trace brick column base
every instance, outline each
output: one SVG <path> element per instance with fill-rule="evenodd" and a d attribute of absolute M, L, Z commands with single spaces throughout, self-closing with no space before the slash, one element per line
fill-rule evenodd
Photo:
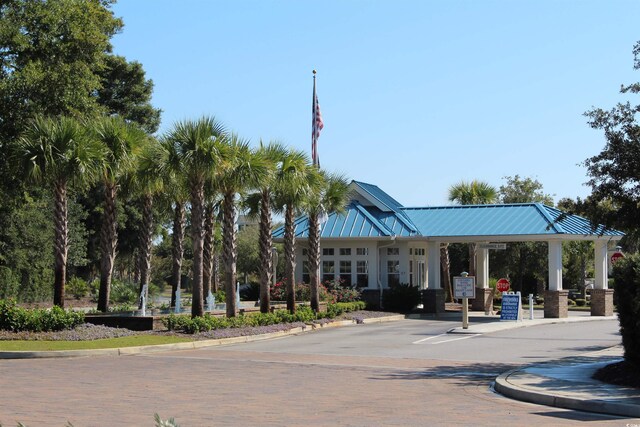
<path fill-rule="evenodd" d="M 564 318 L 568 317 L 568 290 L 551 291 L 547 290 L 544 295 L 544 318 Z"/>
<path fill-rule="evenodd" d="M 493 307 L 491 306 L 493 305 L 494 289 L 488 288 L 475 288 L 476 298 L 472 300 L 472 304 L 471 309 L 474 311 L 478 311 L 491 312 Z"/>
<path fill-rule="evenodd" d="M 434 313 L 436 314 L 445 312 L 445 289 L 426 289 L 421 291 L 422 295 L 423 311 L 426 313 Z"/>
<path fill-rule="evenodd" d="M 614 312 L 613 310 L 614 306 L 613 301 L 613 289 L 591 289 L 591 316 L 613 316 Z"/>

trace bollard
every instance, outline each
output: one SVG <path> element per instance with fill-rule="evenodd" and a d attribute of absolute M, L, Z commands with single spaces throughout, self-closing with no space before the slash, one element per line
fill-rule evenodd
<path fill-rule="evenodd" d="M 532 320 L 534 319 L 533 296 L 533 294 L 529 294 L 529 319 Z"/>

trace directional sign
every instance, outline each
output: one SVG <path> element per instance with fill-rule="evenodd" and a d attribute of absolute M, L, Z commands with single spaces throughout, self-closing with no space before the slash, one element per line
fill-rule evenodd
<path fill-rule="evenodd" d="M 506 248 L 506 243 L 480 243 L 476 246 L 480 249 L 486 249 L 501 250 L 505 250 Z"/>
<path fill-rule="evenodd" d="M 475 298 L 475 276 L 467 276 L 465 277 L 454 277 L 454 298 Z"/>

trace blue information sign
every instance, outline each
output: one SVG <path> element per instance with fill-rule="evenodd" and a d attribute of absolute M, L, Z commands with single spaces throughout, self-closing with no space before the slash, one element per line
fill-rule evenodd
<path fill-rule="evenodd" d="M 500 320 L 519 320 L 520 307 L 521 301 L 520 293 L 515 294 L 503 294 L 502 299 L 501 312 L 500 316 Z"/>

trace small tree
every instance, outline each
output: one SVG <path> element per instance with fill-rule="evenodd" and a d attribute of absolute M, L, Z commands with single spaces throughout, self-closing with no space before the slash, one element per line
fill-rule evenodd
<path fill-rule="evenodd" d="M 616 262 L 613 274 L 615 285 L 614 302 L 617 307 L 625 359 L 629 363 L 633 364 L 635 367 L 640 368 L 640 255 L 634 254 Z"/>

